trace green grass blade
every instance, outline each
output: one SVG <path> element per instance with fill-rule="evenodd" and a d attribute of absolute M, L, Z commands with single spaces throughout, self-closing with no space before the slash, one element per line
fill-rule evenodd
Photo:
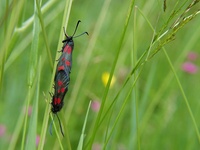
<path fill-rule="evenodd" d="M 50 104 L 48 102 L 47 104 L 45 110 L 45 112 L 42 126 L 41 133 L 41 137 L 38 147 L 39 150 L 42 150 L 44 146 L 45 142 L 45 138 L 46 134 L 48 121 L 49 117 Z M 49 101 L 45 101 L 47 102 Z"/>
<path fill-rule="evenodd" d="M 38 13 L 38 15 L 40 22 L 41 26 L 44 39 L 47 52 L 48 56 L 48 58 L 51 68 L 53 68 L 53 61 L 50 50 L 49 44 L 47 38 L 47 36 L 44 23 L 41 10 L 39 2 L 39 0 L 36 0 L 36 4 Z"/>
<path fill-rule="evenodd" d="M 39 35 L 39 21 L 37 17 L 36 3 L 35 5 L 35 16 L 33 32 L 33 39 L 31 51 L 30 56 L 30 65 L 29 69 L 28 86 L 28 97 L 26 107 L 26 112 L 24 126 L 22 140 L 22 145 L 21 149 L 24 149 L 26 138 L 25 140 L 26 136 L 27 123 L 28 117 L 28 109 L 30 104 L 31 98 L 31 93 L 33 90 L 33 83 L 35 79 L 36 74 L 36 70 L 38 59 L 38 51 Z M 31 133 L 32 137 L 28 137 L 31 138 L 29 142 L 33 140 L 34 135 L 32 134 Z M 37 119 L 36 115 L 35 118 L 33 119 Z M 36 126 L 32 126 L 36 128 L 37 124 Z M 35 138 L 36 140 L 36 136 L 35 134 Z M 32 146 L 32 143 L 31 144 Z"/>
<path fill-rule="evenodd" d="M 186 95 L 184 91 L 178 76 L 176 73 L 176 72 L 168 55 L 165 49 L 163 48 L 164 53 L 167 59 L 172 71 L 173 71 L 175 77 L 178 85 L 179 87 L 184 100 L 189 112 L 191 118 L 195 129 L 196 131 L 197 137 L 199 141 L 200 144 L 200 134 L 196 120 L 193 113 L 190 105 Z"/>
<path fill-rule="evenodd" d="M 130 18 L 131 14 L 134 4 L 134 2 L 136 1 L 132 0 L 130 4 L 130 5 L 127 15 L 124 27 L 118 48 L 116 52 L 116 55 L 114 60 L 113 65 L 111 69 L 109 79 L 104 93 L 102 99 L 101 107 L 96 120 L 92 136 L 91 135 L 91 140 L 89 145 L 89 149 L 93 148 L 92 147 L 92 144 L 94 141 L 98 128 L 98 127 L 100 120 L 104 107 L 108 93 L 112 77 L 113 77 L 114 72 L 120 52 L 122 45 L 122 43 L 124 39 L 126 31 Z"/>
<path fill-rule="evenodd" d="M 129 98 L 135 86 L 136 82 L 137 82 L 139 77 L 141 74 L 143 67 L 142 67 L 140 71 L 136 77 L 130 89 L 127 94 L 125 99 L 119 112 L 115 120 L 111 129 L 108 137 L 105 143 L 104 144 L 104 149 L 105 149 L 110 139 L 117 124 L 120 118 L 120 117 L 122 114 L 124 110 L 126 105 L 127 105 L 128 100 L 131 100 Z"/>
<path fill-rule="evenodd" d="M 143 132 L 143 129 L 148 120 L 153 112 L 154 108 L 158 103 L 161 96 L 164 90 L 168 87 L 171 80 L 172 80 L 172 76 L 169 72 L 170 75 L 167 75 L 167 78 L 166 78 L 161 86 L 161 87 L 157 93 L 153 102 L 151 103 L 146 111 L 145 116 L 143 118 L 141 129 Z M 187 17 L 186 17 L 185 21 L 183 21 L 176 25 L 179 25 L 179 27 L 177 27 L 174 34 L 184 26 L 195 17 L 199 14 L 199 11 L 194 12 L 191 16 L 190 14 L 188 17 L 188 20 Z M 193 43 L 196 36 L 198 36 L 197 34 L 195 37 L 194 35 L 188 44 L 189 46 L 186 48 L 184 48 L 186 49 L 182 52 L 187 51 L 189 48 L 192 44 L 189 44 L 189 43 Z M 178 64 L 183 57 L 184 53 L 182 53 L 178 59 L 177 58 L 177 63 L 175 64 Z M 157 41 L 160 41 L 162 36 L 162 34 L 158 39 L 157 37 Z M 156 53 L 160 50 L 156 50 L 150 58 Z M 163 46 L 169 42 L 168 40 L 166 43 L 163 43 Z M 172 35 L 170 32 L 168 38 L 169 40 L 169 36 L 173 36 Z M 149 24 L 152 29 L 153 30 L 155 29 L 153 29 L 151 24 Z M 167 32 L 164 33 L 167 34 L 168 34 L 168 30 Z M 182 24 L 182 25 L 179 24 L 183 23 Z M 183 7 L 182 5 L 181 8 Z M 142 13 L 141 10 L 140 12 Z M 193 117 L 192 120 L 194 119 Z M 195 122 L 194 120 L 193 122 Z M 184 12 L 183 13 L 184 15 Z M 164 39 L 163 40 L 164 42 Z M 194 124 L 195 126 L 195 123 Z M 198 135 L 198 132 L 197 133 Z"/>
<path fill-rule="evenodd" d="M 0 89 L 2 86 L 2 82 L 4 71 L 4 66 L 7 59 L 8 49 L 11 38 L 12 40 L 12 36 L 15 26 L 17 25 L 17 21 L 18 22 L 20 17 L 21 11 L 24 5 L 24 0 L 21 0 L 18 2 L 15 1 L 12 13 L 11 12 L 10 23 L 9 21 L 8 25 L 3 43 L 2 47 L 0 49 L 1 49 L 0 52 Z"/>
<path fill-rule="evenodd" d="M 38 15 L 37 12 L 36 2 L 35 1 L 34 12 L 34 18 L 33 35 L 33 40 L 30 55 L 30 62 L 28 82 L 29 87 L 32 88 L 33 84 L 33 82 L 36 76 L 36 72 L 38 72 L 37 76 L 38 76 L 37 82 L 36 95 L 34 102 L 35 102 L 33 106 L 33 113 L 30 120 L 29 130 L 27 138 L 27 141 L 25 149 L 36 149 L 36 144 L 35 144 L 37 129 L 37 122 L 38 108 L 39 90 L 40 81 L 41 63 L 41 58 L 40 60 L 40 64 L 38 64 L 38 54 L 39 36 L 40 28 Z"/>
<path fill-rule="evenodd" d="M 82 150 L 83 149 L 83 145 L 85 134 L 85 130 L 88 117 L 91 104 L 91 102 L 90 100 L 88 107 L 85 118 L 84 123 L 82 130 L 82 131 L 79 142 L 77 150 Z"/>
<path fill-rule="evenodd" d="M 30 120 L 29 129 L 27 140 L 26 146 L 25 149 L 30 150 L 35 150 L 36 148 L 36 142 L 37 130 L 38 114 L 38 103 L 39 99 L 40 83 L 41 67 L 41 57 L 38 64 L 37 84 L 36 91 L 36 95 L 34 100 L 33 109 Z"/>
<path fill-rule="evenodd" d="M 4 68 L 5 72 L 16 60 L 27 48 L 32 41 L 32 32 L 28 32 L 25 36 L 24 34 L 24 39 L 27 39 L 25 40 L 19 41 L 19 42 L 14 48 L 7 61 L 6 60 L 5 69 Z M 59 3 L 58 5 L 55 5 L 56 0 L 50 0 L 52 1 L 48 1 L 42 8 L 42 13 L 46 13 L 48 9 L 52 9 L 52 6 L 54 11 L 49 12 L 48 14 L 44 16 L 45 25 L 45 29 L 52 21 L 54 21 L 57 16 L 58 18 L 59 13 L 63 10 L 59 8 L 62 7 L 63 3 Z M 22 33 L 25 32 L 25 29 L 31 27 L 29 26 L 33 25 L 33 20 L 34 16 L 33 15 L 30 19 L 30 20 L 25 21 L 28 22 L 23 24 L 26 24 L 20 27 L 15 30 L 17 35 Z M 41 33 L 41 28 L 40 31 Z"/>
<path fill-rule="evenodd" d="M 12 144 L 9 144 L 8 150 L 13 150 L 17 149 L 15 147 L 17 143 L 18 142 L 16 141 L 20 139 L 21 141 L 20 133 L 22 129 L 24 130 L 23 126 L 24 124 L 24 119 L 28 113 L 25 109 L 22 109 L 19 116 L 14 130 L 13 133 L 10 143 Z M 31 92 L 31 95 L 28 95 L 28 93 L 25 99 L 27 100 L 29 96 L 31 100 L 32 96 L 33 98 L 33 92 Z M 24 102 L 22 106 L 26 106 L 27 101 L 24 101 Z M 36 89 L 36 84 L 33 84 L 33 87 L 31 88 Z M 25 142 L 22 143 L 25 144 Z"/>

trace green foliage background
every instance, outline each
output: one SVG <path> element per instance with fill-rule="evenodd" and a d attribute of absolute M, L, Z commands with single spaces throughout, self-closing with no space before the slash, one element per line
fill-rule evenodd
<path fill-rule="evenodd" d="M 40 1 L 11 0 L 9 1 L 1 0 L 0 5 L 0 94 L 1 101 L 0 110 L 0 124 L 6 126 L 6 132 L 0 139 L 0 149 L 78 149 L 91 149 L 98 145 L 103 149 L 154 149 L 200 149 L 200 136 L 199 131 L 200 121 L 199 117 L 200 109 L 199 95 L 200 85 L 199 71 L 195 74 L 188 74 L 181 70 L 182 63 L 186 61 L 187 52 L 194 51 L 199 55 L 200 43 L 200 35 L 199 0 L 170 1 L 154 0 L 142 1 L 100 0 L 71 1 L 46 0 Z M 54 119 L 53 137 L 49 133 L 49 125 L 52 118 L 49 92 L 53 92 L 53 82 L 57 60 L 60 55 L 59 51 L 63 47 L 61 42 L 64 38 L 63 27 L 67 27 L 67 33 L 71 36 L 78 20 L 82 21 L 76 34 L 87 31 L 89 36 L 85 35 L 74 39 L 75 45 L 73 53 L 73 65 L 69 90 L 65 98 L 65 106 L 59 114 L 65 133 L 65 138 L 61 135 L 57 119 Z M 100 102 L 102 107 L 98 113 L 91 110 L 85 115 L 90 101 L 96 100 Z M 105 71 L 110 73 L 110 78 L 106 87 L 102 83 L 102 75 Z M 109 87 L 112 76 L 117 77 L 114 86 Z M 40 135 L 40 142 L 37 147 L 35 143 L 36 135 Z M 31 105 L 32 113 L 28 116 L 28 109 Z M 199 66 L 200 60 L 196 59 L 195 64 Z M 166 1 L 166 11 L 162 10 Z M 85 120 L 85 129 L 83 126 Z"/>

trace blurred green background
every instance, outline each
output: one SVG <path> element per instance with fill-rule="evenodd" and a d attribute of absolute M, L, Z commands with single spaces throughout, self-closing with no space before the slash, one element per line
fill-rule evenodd
<path fill-rule="evenodd" d="M 162 0 L 135 1 L 109 0 L 101 1 L 97 0 L 73 1 L 44 0 L 40 2 L 44 29 L 41 28 L 41 21 L 37 16 L 37 8 L 34 1 L 14 0 L 1 0 L 0 7 L 0 33 L 1 75 L 0 96 L 1 100 L 0 109 L 0 149 L 76 149 L 79 144 L 86 113 L 90 100 L 92 100 L 91 108 L 88 117 L 84 137 L 83 149 L 90 149 L 90 144 L 94 150 L 105 149 L 121 150 L 140 149 L 166 149 L 183 150 L 200 149 L 200 138 L 199 134 L 200 120 L 198 116 L 200 112 L 199 92 L 200 88 L 199 68 L 200 62 L 200 17 L 198 16 L 182 27 L 179 32 L 175 33 L 172 41 L 168 45 L 163 45 L 171 61 L 167 59 L 166 55 L 162 49 L 151 58 L 138 65 L 134 74 L 130 74 L 140 57 L 152 46 L 152 53 L 156 46 L 151 45 L 154 35 L 160 31 L 160 35 L 169 30 L 173 23 L 181 16 L 186 17 L 196 12 L 200 7 L 199 2 L 187 12 L 183 14 L 185 10 L 193 1 L 166 1 L 166 11 L 163 10 L 164 4 Z M 48 92 L 53 92 L 53 83 L 55 68 L 64 37 L 63 26 L 67 27 L 67 33 L 71 36 L 78 20 L 82 20 L 75 35 L 87 31 L 90 36 L 84 35 L 74 39 L 73 62 L 69 90 L 65 97 L 64 106 L 59 114 L 66 136 L 62 137 L 56 117 L 54 119 L 58 132 L 57 137 L 54 127 L 52 137 L 49 132 L 50 118 L 49 120 L 51 98 Z M 113 82 L 110 87 L 107 95 L 105 73 L 112 75 L 112 68 L 116 65 L 113 76 Z M 98 107 L 105 99 L 100 120 L 97 116 L 99 111 Z M 44 35 L 46 33 L 46 39 L 52 59 L 48 56 Z M 103 119 L 102 123 L 95 130 L 95 123 Z M 131 15 L 125 31 L 127 14 Z M 48 122 L 47 127 L 43 127 L 46 118 Z M 173 72 L 170 63 L 173 65 L 176 73 Z M 115 120 L 120 113 L 119 121 Z M 95 134 L 94 141 L 90 138 Z M 137 83 L 132 87 L 135 79 Z M 32 116 L 37 117 L 31 121 Z M 36 18 L 33 17 L 36 10 Z M 168 22 L 170 15 L 172 19 Z M 184 88 L 182 93 L 180 87 Z M 49 63 L 53 62 L 54 67 Z M 61 140 L 59 144 L 58 136 Z M 178 79 L 174 78 L 177 74 Z M 180 84 L 176 83 L 179 79 Z M 130 7 L 133 9 L 130 13 Z M 122 39 L 124 31 L 125 35 Z M 33 147 L 30 143 L 34 143 Z M 155 30 L 155 33 L 150 26 Z"/>

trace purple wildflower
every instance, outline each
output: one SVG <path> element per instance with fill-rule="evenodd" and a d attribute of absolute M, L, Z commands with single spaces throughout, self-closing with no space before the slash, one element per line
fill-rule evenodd
<path fill-rule="evenodd" d="M 91 104 L 91 108 L 94 112 L 98 112 L 100 108 L 100 104 L 101 105 L 99 101 L 95 100 L 94 101 L 93 100 Z"/>
<path fill-rule="evenodd" d="M 182 70 L 190 74 L 194 74 L 198 71 L 198 67 L 194 64 L 190 62 L 186 62 L 182 64 Z"/>
<path fill-rule="evenodd" d="M 40 141 L 40 136 L 38 134 L 36 137 L 36 145 L 37 147 Z"/>

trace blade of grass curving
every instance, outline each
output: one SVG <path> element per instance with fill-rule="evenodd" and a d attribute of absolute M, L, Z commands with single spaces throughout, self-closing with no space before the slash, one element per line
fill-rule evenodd
<path fill-rule="evenodd" d="M 135 62 L 133 62 L 135 66 L 125 81 L 122 87 L 118 93 L 117 94 L 110 106 L 107 110 L 105 114 L 102 118 L 102 119 L 99 124 L 100 125 L 104 119 L 106 115 L 107 113 L 108 115 L 109 109 L 111 109 L 112 108 L 115 103 L 115 102 L 119 95 L 122 91 L 125 86 L 134 74 L 136 70 L 137 70 L 140 65 L 142 65 L 141 63 L 144 57 L 148 52 L 149 50 L 150 52 L 151 47 L 151 45 L 143 54 L 139 59 L 138 61 L 137 60 L 137 56 L 136 58 L 137 55 L 135 51 L 137 50 L 133 51 L 135 52 L 134 55 L 131 55 L 135 57 L 134 58 L 133 60 L 135 60 Z M 140 136 L 138 125 L 138 114 L 136 106 L 137 108 L 137 103 L 136 101 L 132 102 L 136 105 L 133 106 L 135 106 L 135 110 L 133 114 L 136 114 L 134 115 L 135 117 L 133 118 L 136 118 L 134 122 L 136 122 L 137 125 L 133 125 L 137 128 L 135 128 L 137 131 L 137 137 L 138 149 L 140 149 L 140 141 L 139 136 Z M 133 143 L 133 141 L 130 142 Z M 136 39 L 135 37 L 134 39 Z M 136 62 L 136 61 L 137 61 L 137 64 Z M 144 61 L 143 63 L 145 63 Z M 133 139 L 132 137 L 131 139 Z M 153 40 L 152 41 L 153 43 Z"/>
<path fill-rule="evenodd" d="M 112 107 L 110 107 L 111 109 L 108 110 L 110 111 L 110 114 L 106 114 L 106 116 L 108 116 L 108 122 L 106 126 L 106 131 L 105 131 L 104 142 L 103 143 L 106 143 L 106 140 L 107 140 L 109 134 L 109 128 L 111 123 L 112 116 L 114 112 L 114 109 L 116 105 L 115 105 L 116 103 L 114 103 Z M 109 115 L 109 116 L 108 116 Z"/>
<path fill-rule="evenodd" d="M 131 100 L 129 98 L 132 92 L 134 87 L 135 87 L 136 82 L 137 82 L 139 77 L 140 77 L 142 70 L 144 66 L 142 66 L 140 71 L 137 76 L 136 76 L 132 85 L 129 91 L 128 92 L 126 97 L 118 114 L 111 129 L 111 130 L 107 139 L 106 142 L 105 142 L 103 147 L 105 147 L 102 149 L 106 149 L 106 147 L 108 143 L 115 128 L 119 120 L 120 116 L 121 116 L 126 105 L 128 101 L 129 100 Z"/>
<path fill-rule="evenodd" d="M 109 112 L 110 110 L 111 112 L 112 108 L 114 105 L 119 96 L 127 84 L 128 83 L 135 72 L 139 67 L 143 67 L 143 66 L 146 62 L 147 61 L 142 61 L 145 57 L 147 53 L 147 49 L 140 57 L 137 62 L 135 66 L 131 72 L 130 72 L 125 81 L 120 89 L 117 93 L 115 97 L 108 108 L 105 112 L 103 116 L 102 116 L 100 121 L 99 122 L 98 127 L 101 125 Z M 88 143 L 87 142 L 86 146 L 87 148 L 88 144 L 91 142 L 91 138 Z"/>
<path fill-rule="evenodd" d="M 161 32 L 162 34 L 164 30 L 166 30 L 167 27 L 171 20 L 177 15 L 178 15 L 178 14 L 182 9 L 185 5 L 188 0 L 185 0 L 179 8 L 177 10 L 176 8 L 180 2 L 179 0 L 177 1 L 176 2 L 171 12 L 171 14 L 164 25 L 161 27 L 160 32 L 159 30 L 157 36 L 160 36 Z"/>
<path fill-rule="evenodd" d="M 140 150 L 140 139 L 138 123 L 138 103 L 137 101 L 139 92 L 138 87 L 136 82 L 135 85 L 132 90 L 131 97 L 131 103 L 133 107 L 133 109 L 131 109 L 130 125 L 132 128 L 130 130 L 130 135 L 129 148 L 135 147 L 134 146 L 135 142 L 134 141 L 134 134 L 136 131 L 137 135 L 137 144 L 138 150 Z M 135 6 L 134 13 L 134 18 L 133 35 L 133 51 L 132 49 L 130 50 L 131 56 L 131 66 L 133 69 L 136 64 L 138 59 L 137 54 L 137 43 L 136 41 L 137 37 L 137 33 L 136 26 L 137 20 L 136 22 L 137 10 Z M 134 83 L 135 76 L 136 78 L 137 76 L 138 72 L 137 70 L 134 74 L 134 78 L 132 80 L 134 81 L 129 81 Z M 149 49 L 148 51 L 150 51 L 151 47 L 151 45 Z"/>
<path fill-rule="evenodd" d="M 146 85 L 144 88 L 144 91 L 141 99 L 140 110 L 139 115 L 141 118 L 146 111 L 148 96 L 149 96 L 151 87 L 154 80 L 155 75 L 157 68 L 157 63 L 159 62 L 155 61 L 154 61 L 150 69 L 150 72 L 149 72 L 147 80 Z"/>
<path fill-rule="evenodd" d="M 32 41 L 32 36 L 30 32 L 24 36 L 24 39 L 26 40 L 19 41 L 19 42 L 14 48 L 7 61 L 6 62 L 4 70 L 6 71 L 13 63 L 24 51 L 29 46 L 31 41 Z M 63 3 L 59 3 L 58 5 L 53 5 L 54 3 L 48 5 L 46 4 L 44 4 L 48 6 L 46 7 L 42 6 L 42 13 L 44 13 L 48 10 L 45 9 L 52 9 L 50 8 L 54 7 L 53 10 L 55 10 L 50 12 L 45 16 L 44 21 L 45 19 L 45 27 L 49 25 L 52 21 L 54 21 L 57 16 L 58 16 L 61 11 L 62 13 L 62 9 L 60 9 L 63 5 Z M 24 31 L 24 30 L 26 27 L 24 28 L 22 27 L 20 28 L 16 30 L 15 30 L 17 34 L 19 34 Z M 32 25 L 32 23 L 32 21 L 30 21 L 31 23 L 28 23 L 24 26 L 30 27 L 28 26 Z M 54 1 L 56 0 L 52 0 L 50 1 Z"/>
<path fill-rule="evenodd" d="M 108 108 L 105 112 L 103 116 L 99 122 L 98 127 L 102 124 L 107 115 L 115 103 L 120 94 L 131 78 L 132 76 L 138 68 L 144 65 L 147 61 L 148 60 L 144 60 L 145 57 L 147 53 L 149 48 L 140 56 L 140 57 L 137 62 L 135 66 L 129 74 L 126 79 L 119 91 L 117 93 L 115 97 Z M 88 146 L 92 139 L 90 139 L 88 143 L 87 142 L 86 147 Z"/>
<path fill-rule="evenodd" d="M 108 108 L 105 112 L 103 117 L 101 117 L 101 120 L 99 122 L 98 127 L 102 124 L 106 116 L 109 112 L 115 103 L 121 93 L 131 78 L 132 76 L 139 67 L 140 66 L 141 66 L 145 63 L 143 62 L 142 61 L 147 53 L 147 49 L 140 57 L 137 62 L 135 66 L 131 72 L 130 72 L 125 81 L 120 89 L 117 93 L 115 97 L 112 102 Z"/>
<path fill-rule="evenodd" d="M 8 150 L 15 150 L 16 148 L 17 140 L 19 139 L 20 135 L 20 131 L 21 131 L 23 126 L 24 116 L 26 112 L 25 112 L 23 108 L 20 113 L 20 116 L 19 116 L 14 130 L 12 136 L 9 147 L 8 146 Z M 36 83 L 33 84 L 33 89 L 37 88 L 36 87 Z M 25 106 L 27 101 L 24 101 L 23 105 L 21 106 Z M 32 92 L 30 97 L 32 98 L 33 96 L 33 92 Z M 28 93 L 25 99 L 28 99 L 28 95 L 29 97 Z"/>
<path fill-rule="evenodd" d="M 112 102 L 108 108 L 105 112 L 103 117 L 101 117 L 101 120 L 99 122 L 98 127 L 102 124 L 106 116 L 109 112 L 115 103 L 120 94 L 123 90 L 133 75 L 138 68 L 144 65 L 147 61 L 145 60 L 144 59 L 148 51 L 148 48 L 140 57 L 137 62 L 135 66 L 130 72 L 127 76 L 127 77 L 124 82 L 122 86 L 118 92 L 117 93 L 115 97 Z"/>
<path fill-rule="evenodd" d="M 173 76 L 171 72 L 169 72 L 167 76 L 166 74 L 166 77 L 162 83 L 161 87 L 159 89 L 156 94 L 154 99 L 151 103 L 146 110 L 145 114 L 142 120 L 141 127 L 141 131 L 143 131 L 146 123 L 147 123 L 150 118 L 150 117 L 152 114 L 155 107 L 158 103 L 160 99 L 160 98 L 162 95 L 163 91 L 165 91 L 169 86 L 170 81 L 173 79 Z M 186 45 L 185 47 L 181 54 L 176 60 L 175 65 L 177 69 L 179 67 L 179 63 L 183 60 L 185 55 L 192 45 L 194 45 L 194 43 L 198 40 L 199 34 L 197 34 L 200 29 L 200 28 L 197 28 L 197 32 L 194 33 L 192 37 L 191 37 L 187 43 L 187 47 Z M 160 40 L 159 37 L 158 40 Z"/>
<path fill-rule="evenodd" d="M 18 2 L 16 0 L 13 4 L 13 6 L 14 6 L 11 13 L 10 22 L 8 23 L 8 27 L 5 29 L 7 29 L 5 33 L 5 36 L 2 47 L 0 49 L 0 89 L 1 91 L 3 87 L 2 84 L 4 70 L 4 66 L 7 59 L 8 48 L 10 44 L 9 45 L 11 38 L 12 40 L 12 35 L 15 27 L 20 17 L 21 12 L 24 5 L 24 0 L 22 0 Z"/>
<path fill-rule="evenodd" d="M 90 100 L 88 107 L 85 118 L 84 123 L 82 130 L 82 131 L 79 142 L 77 150 L 82 150 L 83 148 L 83 143 L 85 135 L 84 133 L 85 131 L 87 120 L 88 117 L 91 104 L 91 102 Z"/>
<path fill-rule="evenodd" d="M 41 57 L 40 57 L 38 65 L 37 81 L 36 94 L 34 101 L 32 114 L 31 115 L 29 127 L 29 131 L 28 133 L 26 145 L 25 149 L 28 150 L 34 150 L 36 149 L 36 145 L 35 140 L 36 142 L 37 129 L 38 113 L 38 103 L 39 99 L 40 83 L 41 67 Z"/>
<path fill-rule="evenodd" d="M 25 140 L 27 127 L 28 115 L 28 109 L 30 105 L 31 97 L 31 93 L 33 92 L 32 88 L 33 87 L 29 85 L 28 88 L 28 96 L 26 100 L 26 107 L 25 111 L 24 124 L 22 137 L 21 144 L 21 150 L 24 150 L 25 143 L 26 139 Z"/>
<path fill-rule="evenodd" d="M 192 7 L 197 3 L 200 1 L 198 0 L 193 0 L 193 2 L 191 2 L 181 15 L 177 18 L 170 28 L 173 28 L 176 24 L 176 23 L 180 22 L 181 18 L 182 20 L 184 16 L 191 8 Z M 172 19 L 174 15 L 179 14 L 177 13 L 181 11 L 180 10 L 185 6 L 185 4 L 189 1 L 188 0 L 184 1 L 184 3 L 182 3 L 182 4 L 179 9 L 178 8 L 175 12 L 174 10 L 174 14 L 173 12 L 171 17 Z"/>
<path fill-rule="evenodd" d="M 45 110 L 44 119 L 43 120 L 41 132 L 41 136 L 40 141 L 38 147 L 39 150 L 43 150 L 44 148 L 45 139 L 46 131 L 48 130 L 47 127 L 49 117 L 50 103 L 49 105 L 48 100 L 46 100 L 47 104 Z"/>
<path fill-rule="evenodd" d="M 133 140 L 135 135 L 134 132 L 135 130 L 137 137 L 137 148 L 140 149 L 140 132 L 139 128 L 138 111 L 138 107 L 137 100 L 138 90 L 136 85 L 133 89 L 132 96 L 132 101 L 133 107 L 131 115 L 132 115 L 131 124 L 132 128 L 131 129 L 131 134 L 129 147 L 135 147 L 134 144 L 135 142 Z M 152 29 L 153 30 L 153 34 L 151 42 L 149 47 L 146 51 L 147 55 L 145 60 L 146 62 L 149 55 L 151 50 L 154 43 L 155 35 L 156 37 L 156 32 L 155 30 L 148 19 L 146 17 L 143 12 L 139 9 L 138 9 L 149 25 Z M 133 45 L 134 49 L 133 52 L 135 53 L 132 56 L 132 63 L 133 69 L 136 64 L 137 66 L 137 56 L 136 49 Z M 134 39 L 137 39 L 135 32 L 136 32 L 136 24 L 135 26 L 133 31 Z M 136 23 L 136 12 L 135 10 L 134 17 L 134 23 L 135 25 Z M 137 72 L 136 72 L 132 74 L 135 76 L 137 75 Z M 158 18 L 156 24 L 158 23 L 159 17 Z M 135 41 L 134 44 L 136 43 Z M 136 8 L 138 8 L 137 6 Z"/>
<path fill-rule="evenodd" d="M 156 34 L 155 34 L 153 42 L 151 45 L 151 47 L 157 43 L 158 41 L 159 43 L 159 44 L 152 53 L 152 54 L 146 58 L 146 62 L 147 61 L 153 57 L 157 52 L 159 52 L 162 47 L 162 46 L 167 44 L 173 40 L 174 40 L 174 36 L 178 30 L 179 30 L 189 22 L 197 16 L 200 12 L 199 10 L 198 10 L 190 15 L 184 18 L 183 17 L 186 11 L 190 10 L 195 4 L 199 2 L 199 1 L 195 3 L 193 1 L 187 8 L 180 16 L 182 16 L 178 18 L 180 19 L 181 18 L 183 19 L 179 22 L 175 21 L 175 22 L 171 28 L 167 30 L 163 33 L 162 32 L 164 28 L 163 28 L 160 30 L 158 35 Z M 155 30 L 148 19 L 147 19 L 142 11 L 138 8 L 137 8 L 142 16 L 143 16 L 146 21 L 153 31 L 156 33 Z M 168 20 L 171 20 L 173 16 L 174 18 L 176 14 L 183 8 L 183 3 L 180 8 L 176 11 L 174 10 L 176 13 L 171 15 Z M 166 35 L 168 36 L 163 40 L 160 39 L 165 36 Z M 185 1 L 184 4 L 186 3 Z M 197 0 L 193 0 L 195 1 Z M 165 24 L 164 26 L 166 26 Z"/>
<path fill-rule="evenodd" d="M 178 31 L 182 28 L 189 22 L 193 19 L 199 14 L 200 14 L 200 10 L 198 10 L 196 11 L 190 15 L 184 18 L 182 19 L 184 20 L 182 20 L 176 24 L 174 26 L 172 30 L 167 36 L 164 40 L 160 41 L 160 43 L 159 44 L 148 58 L 149 61 L 155 54 L 156 54 L 160 51 L 163 46 L 167 44 L 173 40 L 174 40 L 174 37 Z"/>
<path fill-rule="evenodd" d="M 178 76 L 176 73 L 176 72 L 168 55 L 165 49 L 163 48 L 164 53 L 167 59 L 172 71 L 173 71 L 173 73 L 176 79 L 177 83 L 179 87 L 184 100 L 188 109 L 188 111 L 192 120 L 194 127 L 196 131 L 197 137 L 200 144 L 200 135 L 198 127 L 196 120 L 194 116 L 188 100 L 186 95 L 184 91 Z"/>
<path fill-rule="evenodd" d="M 35 15 L 34 19 L 33 36 L 33 40 L 30 55 L 29 69 L 28 84 L 28 97 L 26 107 L 26 112 L 24 125 L 23 132 L 22 141 L 22 145 L 21 149 L 24 149 L 25 143 L 25 139 L 27 127 L 28 114 L 28 110 L 30 103 L 31 99 L 30 94 L 33 90 L 32 85 L 33 87 L 33 81 L 35 80 L 37 64 L 38 62 L 38 52 L 39 36 L 39 20 L 37 16 L 37 13 L 36 4 L 35 2 L 34 15 Z M 35 139 L 34 140 L 35 142 Z"/>
<path fill-rule="evenodd" d="M 162 83 L 162 84 L 156 93 L 153 100 L 150 104 L 146 110 L 140 125 L 141 127 L 141 131 L 144 131 L 145 123 L 146 125 L 151 116 L 154 110 L 162 96 L 162 93 L 169 87 L 171 82 L 173 78 L 173 73 L 170 71 L 166 76 L 166 77 Z M 176 60 L 176 62 L 174 64 L 175 68 L 179 68 L 180 61 L 181 63 L 185 57 L 185 56 L 194 44 L 198 41 L 199 37 L 200 27 L 198 27 L 193 35 L 189 40 L 184 48 L 182 52 Z"/>
<path fill-rule="evenodd" d="M 43 35 L 43 36 L 45 43 L 46 48 L 48 56 L 48 60 L 52 69 L 53 69 L 53 62 L 49 46 L 47 38 L 47 36 L 44 23 L 41 10 L 39 2 L 39 0 L 36 0 L 36 4 L 38 13 L 38 15 L 40 22 L 41 27 Z"/>
<path fill-rule="evenodd" d="M 40 64 L 38 64 L 38 54 L 39 36 L 40 28 L 38 14 L 37 15 L 37 10 L 36 3 L 34 3 L 34 17 L 33 32 L 33 38 L 31 48 L 30 56 L 30 60 L 29 65 L 30 63 L 29 70 L 28 85 L 31 89 L 33 85 L 33 82 L 36 76 L 36 72 L 38 72 L 37 77 L 38 75 L 37 84 L 35 101 L 33 109 L 34 110 L 32 116 L 31 114 L 31 118 L 29 128 L 29 132 L 27 138 L 26 149 L 36 149 L 35 141 L 36 137 L 37 125 L 38 104 L 39 94 L 39 86 L 41 67 L 41 59 L 39 60 Z M 26 128 L 23 129 L 26 130 Z M 24 133 L 26 132 L 25 130 Z M 32 88 L 31 90 L 33 90 Z M 24 137 L 24 134 L 23 135 Z"/>
<path fill-rule="evenodd" d="M 57 11 L 61 10 L 56 8 L 58 7 L 55 5 L 56 1 L 57 0 L 50 0 L 46 2 L 41 8 L 41 13 L 43 14 L 47 12 L 48 10 L 53 9 L 50 7 L 52 7 L 56 10 L 57 10 L 56 13 L 57 12 L 56 14 L 60 13 L 58 12 Z M 15 28 L 15 32 L 19 32 L 23 31 L 32 25 L 34 21 L 34 13 L 32 16 L 27 19 L 27 20 L 23 22 L 22 26 Z M 47 16 L 48 15 L 50 14 L 50 16 L 52 16 L 54 18 L 52 14 L 52 12 L 48 12 Z M 63 3 L 58 3 L 61 4 Z M 45 26 L 47 25 L 46 23 Z M 55 14 L 55 12 L 53 13 Z"/>
<path fill-rule="evenodd" d="M 33 81 L 36 75 L 37 70 L 38 66 L 38 53 L 39 37 L 40 27 L 38 15 L 36 6 L 36 2 L 34 5 L 34 19 L 33 30 L 32 35 L 33 33 L 33 38 L 31 47 L 30 58 L 29 74 L 28 81 L 28 85 L 32 87 Z"/>
<path fill-rule="evenodd" d="M 136 0 L 132 0 L 131 2 L 130 0 L 130 6 L 128 10 L 126 19 L 124 27 L 120 40 L 119 45 L 117 49 L 116 55 L 111 69 L 109 78 L 108 82 L 106 86 L 106 88 L 103 95 L 102 100 L 101 106 L 96 120 L 95 123 L 93 131 L 89 145 L 89 149 L 93 148 L 92 147 L 92 144 L 94 141 L 98 128 L 101 116 L 102 116 L 102 114 L 106 100 L 108 93 L 112 77 L 113 77 L 114 72 L 120 52 L 122 45 L 122 43 L 124 39 L 127 28 L 130 18 L 133 8 L 135 1 Z"/>
<path fill-rule="evenodd" d="M 126 84 L 135 71 L 136 69 L 137 68 L 142 65 L 145 64 L 146 61 L 143 61 L 142 63 L 142 58 L 145 56 L 147 51 L 146 50 L 140 58 L 138 62 L 139 62 L 141 63 L 137 63 L 135 68 L 133 68 L 133 69 L 125 82 L 124 85 L 126 85 Z M 110 105 L 112 106 L 114 102 L 113 100 L 113 103 Z M 102 119 L 100 123 L 102 123 L 103 119 Z M 118 94 L 117 93 L 117 95 L 118 95 Z"/>

